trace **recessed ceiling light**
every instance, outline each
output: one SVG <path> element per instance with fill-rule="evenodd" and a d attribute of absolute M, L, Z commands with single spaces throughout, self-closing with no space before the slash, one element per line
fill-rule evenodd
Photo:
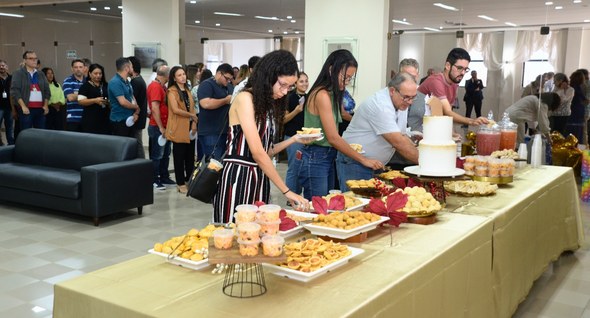
<path fill-rule="evenodd" d="M 105 6 L 104 9 L 105 10 L 109 10 L 112 9 L 108 6 Z"/>
<path fill-rule="evenodd" d="M 253 17 L 258 19 L 273 20 L 280 20 L 276 17 L 272 17 L 260 16 L 255 16 Z"/>
<path fill-rule="evenodd" d="M 476 17 L 490 21 L 496 21 L 498 20 L 491 17 L 484 15 L 479 15 Z"/>
<path fill-rule="evenodd" d="M 45 311 L 48 309 L 39 306 L 35 306 L 31 309 L 34 313 L 37 313 Z"/>
<path fill-rule="evenodd" d="M 300 31 L 295 31 L 295 34 L 300 34 Z"/>
<path fill-rule="evenodd" d="M 118 6 L 118 9 L 123 9 L 123 6 Z"/>
<path fill-rule="evenodd" d="M 513 23 L 509 22 L 505 22 L 505 24 L 509 26 L 516 27 L 517 25 Z"/>
<path fill-rule="evenodd" d="M 214 12 L 215 15 L 233 16 L 245 16 L 242 14 L 232 13 L 222 12 Z"/>
<path fill-rule="evenodd" d="M 93 11 L 97 11 L 97 8 L 95 7 L 90 7 L 90 10 Z"/>
<path fill-rule="evenodd" d="M 285 18 L 289 19 L 292 19 L 292 16 L 288 16 Z"/>
<path fill-rule="evenodd" d="M 544 5 L 549 5 L 547 6 L 552 5 L 553 5 L 553 2 L 549 1 L 548 1 L 544 3 L 546 4 Z"/>
<path fill-rule="evenodd" d="M 581 0 L 573 0 L 573 3 L 580 3 L 583 1 Z"/>
<path fill-rule="evenodd" d="M 586 19 L 584 20 L 582 21 L 586 23 L 590 22 L 590 19 Z"/>
<path fill-rule="evenodd" d="M 433 5 L 447 10 L 455 11 L 459 11 L 460 10 L 452 6 L 447 5 L 440 3 L 433 3 Z"/>
<path fill-rule="evenodd" d="M 286 31 L 284 31 L 283 34 L 288 34 L 288 32 Z"/>
<path fill-rule="evenodd" d="M 193 1 L 195 0 L 189 2 L 192 4 L 196 4 L 197 1 Z"/>
<path fill-rule="evenodd" d="M 196 20 L 194 21 L 196 24 L 200 24 L 200 20 Z"/>
<path fill-rule="evenodd" d="M 296 23 L 296 20 L 292 19 L 294 20 L 289 21 L 292 23 Z"/>
<path fill-rule="evenodd" d="M 222 25 L 219 23 L 214 24 L 219 27 L 220 26 Z"/>
<path fill-rule="evenodd" d="M 440 30 L 435 28 L 428 27 L 424 27 L 423 29 L 431 31 L 440 32 Z"/>
<path fill-rule="evenodd" d="M 563 6 L 555 6 L 555 10 L 559 10 L 563 9 Z"/>
<path fill-rule="evenodd" d="M 19 18 L 24 18 L 24 15 L 17 14 L 5 13 L 0 12 L 0 16 L 14 17 Z"/>
<path fill-rule="evenodd" d="M 412 25 L 412 24 L 408 22 L 404 19 L 405 20 L 400 20 L 392 19 L 392 22 L 395 23 L 407 25 Z"/>
<path fill-rule="evenodd" d="M 274 31 L 270 29 L 269 28 L 268 32 L 271 33 Z"/>

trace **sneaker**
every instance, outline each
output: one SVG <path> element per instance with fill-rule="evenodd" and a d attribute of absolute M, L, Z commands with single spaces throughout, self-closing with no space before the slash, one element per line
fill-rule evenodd
<path fill-rule="evenodd" d="M 168 187 L 175 186 L 176 184 L 176 182 L 168 177 L 161 179 L 161 184 L 163 184 L 163 185 Z"/>
<path fill-rule="evenodd" d="M 154 182 L 153 184 L 153 188 L 156 190 L 165 190 L 166 188 L 162 183 L 158 183 Z"/>

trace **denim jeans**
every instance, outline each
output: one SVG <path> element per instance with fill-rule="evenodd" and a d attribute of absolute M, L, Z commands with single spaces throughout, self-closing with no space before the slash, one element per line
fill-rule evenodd
<path fill-rule="evenodd" d="M 7 144 L 9 145 L 13 145 L 14 143 L 13 120 L 10 107 L 6 109 L 0 108 L 0 125 L 1 127 L 3 121 L 5 126 L 6 132 L 6 136 Z"/>
<path fill-rule="evenodd" d="M 157 183 L 161 181 L 161 179 L 169 178 L 168 165 L 169 167 L 169 159 L 171 151 L 171 141 L 167 141 L 163 147 L 158 144 L 158 139 L 161 133 L 158 126 L 148 126 L 149 146 L 150 154 L 149 152 L 149 157 L 152 162 L 153 168 L 153 180 Z"/>
<path fill-rule="evenodd" d="M 327 195 L 329 190 L 334 189 L 335 180 L 334 161 L 338 150 L 332 147 L 310 146 L 306 145 L 301 149 L 302 153 L 302 159 L 295 159 L 299 167 L 298 179 L 300 184 L 304 189 L 304 197 L 309 200 L 314 196 L 322 196 Z"/>
<path fill-rule="evenodd" d="M 301 194 L 302 190 L 302 186 L 299 184 L 298 177 L 299 171 L 299 167 L 298 163 L 296 159 L 296 152 L 302 149 L 304 145 L 300 143 L 295 143 L 286 148 L 288 160 L 288 167 L 286 173 L 285 182 L 288 188 L 294 193 Z M 292 137 L 290 136 L 285 136 L 284 141 Z"/>
<path fill-rule="evenodd" d="M 344 192 L 350 191 L 346 184 L 346 180 L 367 180 L 373 178 L 374 171 L 371 169 L 364 166 L 355 160 L 339 152 L 336 159 L 336 165 L 339 181 L 341 191 Z"/>
<path fill-rule="evenodd" d="M 26 115 L 22 113 L 22 109 L 18 111 L 20 126 L 21 131 L 30 128 L 34 128 L 45 129 L 45 116 L 43 108 L 29 108 L 30 114 Z"/>
<path fill-rule="evenodd" d="M 222 157 L 226 150 L 227 134 L 222 134 L 221 137 L 218 135 L 198 135 L 198 139 L 201 143 L 202 146 L 203 156 L 208 157 L 213 153 L 212 157 L 219 160 Z M 212 152 L 215 148 L 215 153 Z M 217 148 L 215 146 L 217 142 Z"/>

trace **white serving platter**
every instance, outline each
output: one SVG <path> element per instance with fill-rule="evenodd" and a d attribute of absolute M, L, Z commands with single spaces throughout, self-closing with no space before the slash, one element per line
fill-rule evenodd
<path fill-rule="evenodd" d="M 262 265 L 271 273 L 278 276 L 284 277 L 303 282 L 308 282 L 326 273 L 334 270 L 348 263 L 350 259 L 365 252 L 363 249 L 348 246 L 351 252 L 351 254 L 345 257 L 327 265 L 318 269 L 318 270 L 311 272 L 303 272 L 285 267 L 277 266 L 279 265 L 263 263 Z"/>
<path fill-rule="evenodd" d="M 358 210 L 369 204 L 370 200 L 371 199 L 367 198 L 355 197 L 361 201 L 361 203 L 357 205 L 348 208 L 344 211 L 351 211 Z M 330 213 L 340 211 L 342 210 L 329 210 L 326 212 Z M 313 208 L 312 206 L 312 211 L 314 211 Z M 317 217 L 317 214 L 316 215 Z"/>
<path fill-rule="evenodd" d="M 466 173 L 463 169 L 458 168 L 454 168 L 450 171 L 446 173 L 422 173 L 420 168 L 421 167 L 417 165 L 415 166 L 411 166 L 403 168 L 405 172 L 418 176 L 435 177 L 454 177 L 461 176 Z"/>
<path fill-rule="evenodd" d="M 177 256 L 169 259 L 168 254 L 154 251 L 153 249 L 149 249 L 148 253 L 160 256 L 164 258 L 168 262 L 172 264 L 191 269 L 195 270 L 199 270 L 205 268 L 209 266 L 208 260 L 206 259 L 199 261 L 194 261 L 186 259 Z"/>
<path fill-rule="evenodd" d="M 353 229 L 347 230 L 335 228 L 331 228 L 312 224 L 304 224 L 303 227 L 310 231 L 312 235 L 326 236 L 339 239 L 346 239 L 362 233 L 367 232 L 376 228 L 380 224 L 391 219 L 388 217 L 381 216 L 380 220 L 373 222 L 357 227 Z"/>
<path fill-rule="evenodd" d="M 298 226 L 286 231 L 279 231 L 279 235 L 280 235 L 284 238 L 288 238 L 293 236 L 303 231 L 304 231 L 304 229 L 301 223 L 297 221 L 298 225 Z M 302 212 L 291 210 L 284 210 L 289 214 L 309 218 L 314 218 L 318 216 L 318 214 L 312 213 Z"/>

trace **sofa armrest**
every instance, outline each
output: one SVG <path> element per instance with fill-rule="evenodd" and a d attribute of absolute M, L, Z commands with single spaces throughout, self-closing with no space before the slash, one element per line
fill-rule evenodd
<path fill-rule="evenodd" d="M 15 146 L 13 145 L 9 145 L 11 146 L 6 146 L 0 147 L 0 163 L 6 163 L 11 162 L 13 161 L 14 151 Z"/>
<path fill-rule="evenodd" d="M 83 167 L 81 170 L 82 202 L 82 208 L 84 213 L 92 217 L 98 217 L 109 214 L 153 203 L 152 168 L 152 161 L 144 159 L 135 159 L 131 160 L 99 164 Z"/>

